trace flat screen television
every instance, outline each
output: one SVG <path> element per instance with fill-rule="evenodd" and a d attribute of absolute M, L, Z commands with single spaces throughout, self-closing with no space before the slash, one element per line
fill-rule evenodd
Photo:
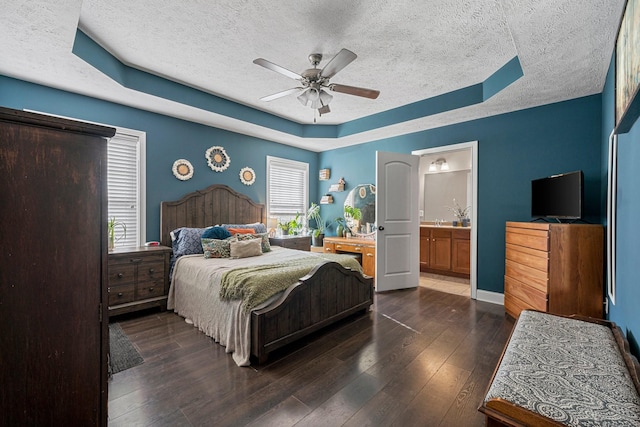
<path fill-rule="evenodd" d="M 533 180 L 531 186 L 531 214 L 533 218 L 582 219 L 583 211 L 583 182 L 584 180 L 582 171 L 576 171 Z"/>

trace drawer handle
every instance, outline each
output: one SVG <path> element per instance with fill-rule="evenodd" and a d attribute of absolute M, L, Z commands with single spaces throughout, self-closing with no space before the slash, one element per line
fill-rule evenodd
<path fill-rule="evenodd" d="M 336 245 L 337 250 L 338 249 L 341 249 L 343 247 L 340 245 Z"/>
<path fill-rule="evenodd" d="M 142 261 L 142 259 L 140 258 L 134 258 L 136 259 L 131 259 L 130 262 L 134 263 L 138 263 Z"/>
<path fill-rule="evenodd" d="M 331 251 L 331 248 L 328 247 L 324 249 L 327 251 Z"/>
<path fill-rule="evenodd" d="M 155 273 L 155 269 L 154 268 L 150 268 L 149 271 L 149 273 Z"/>
<path fill-rule="evenodd" d="M 354 249 L 355 251 L 359 251 L 362 249 L 359 247 L 355 247 Z"/>
<path fill-rule="evenodd" d="M 373 254 L 369 253 L 365 254 L 369 257 L 373 257 Z"/>
<path fill-rule="evenodd" d="M 118 273 L 117 276 L 119 278 L 123 278 L 124 276 L 124 274 L 122 273 Z"/>
<path fill-rule="evenodd" d="M 122 297 L 123 295 L 122 291 L 121 293 L 120 291 L 117 295 L 118 297 Z"/>
<path fill-rule="evenodd" d="M 149 292 L 153 292 L 154 291 L 154 287 L 150 287 L 148 290 Z"/>

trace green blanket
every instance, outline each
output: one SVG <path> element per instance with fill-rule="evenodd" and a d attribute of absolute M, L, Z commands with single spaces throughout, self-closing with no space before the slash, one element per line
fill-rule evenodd
<path fill-rule="evenodd" d="M 224 273 L 221 279 L 220 299 L 224 300 L 243 299 L 242 305 L 244 310 L 249 311 L 279 292 L 283 291 L 308 273 L 324 259 L 336 262 L 347 268 L 362 272 L 362 268 L 356 259 L 349 256 L 334 254 L 321 254 L 323 255 L 305 257 L 283 263 L 237 268 Z"/>

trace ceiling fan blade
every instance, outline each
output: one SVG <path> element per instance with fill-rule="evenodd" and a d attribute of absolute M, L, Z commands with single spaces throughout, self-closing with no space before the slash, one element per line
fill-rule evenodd
<path fill-rule="evenodd" d="M 327 79 L 329 79 L 357 58 L 356 54 L 348 50 L 343 48 L 340 52 L 331 59 L 325 66 L 320 73 L 321 76 Z"/>
<path fill-rule="evenodd" d="M 264 67 L 268 69 L 276 72 L 296 80 L 301 80 L 302 76 L 296 73 L 278 65 L 271 62 L 262 58 L 258 58 L 253 61 L 253 63 Z"/>
<path fill-rule="evenodd" d="M 379 96 L 380 92 L 376 90 L 369 89 L 357 87 L 338 84 L 330 84 L 329 89 L 336 92 L 348 94 L 373 99 L 375 99 Z"/>
<path fill-rule="evenodd" d="M 297 88 L 293 88 L 289 89 L 260 98 L 260 100 L 265 101 L 271 101 L 288 95 L 299 91 L 303 89 L 302 87 L 295 87 Z"/>

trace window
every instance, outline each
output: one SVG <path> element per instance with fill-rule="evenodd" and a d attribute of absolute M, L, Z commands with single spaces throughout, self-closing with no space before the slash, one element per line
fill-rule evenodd
<path fill-rule="evenodd" d="M 267 156 L 267 214 L 268 218 L 278 218 L 278 220 L 286 220 L 293 219 L 298 212 L 303 219 L 306 215 L 306 211 L 308 203 L 309 171 L 309 164 L 280 158 Z"/>
<path fill-rule="evenodd" d="M 118 222 L 124 223 L 126 227 L 126 239 L 124 236 L 116 241 L 115 247 L 134 246 L 139 246 L 146 240 L 146 183 L 145 179 L 146 171 L 145 161 L 146 157 L 146 132 L 122 128 L 107 124 L 87 121 L 71 117 L 50 114 L 45 112 L 25 109 L 30 112 L 116 128 L 116 134 L 107 142 L 108 176 L 107 182 L 108 190 L 108 219 L 114 218 Z M 118 226 L 116 236 L 121 236 L 120 229 Z"/>
<path fill-rule="evenodd" d="M 116 222 L 124 223 L 126 227 L 126 236 L 121 232 L 121 228 L 116 228 L 116 247 L 131 246 L 140 246 L 145 240 L 145 162 L 145 140 L 147 135 L 143 132 L 118 128 L 115 135 L 108 142 L 107 148 L 108 156 L 108 219 L 115 218 Z"/>

